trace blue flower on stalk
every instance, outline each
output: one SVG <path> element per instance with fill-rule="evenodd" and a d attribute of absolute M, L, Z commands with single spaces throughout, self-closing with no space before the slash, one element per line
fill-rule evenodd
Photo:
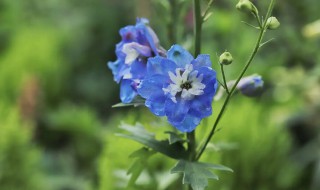
<path fill-rule="evenodd" d="M 142 97 L 146 99 L 145 105 L 157 116 L 166 116 L 170 124 L 171 124 L 179 130 L 183 132 L 189 132 L 193 131 L 203 118 L 210 116 L 212 113 L 212 109 L 211 104 L 217 88 L 216 72 L 211 67 L 211 63 L 209 55 L 200 54 L 195 60 L 190 53 L 178 45 L 174 45 L 167 53 L 167 58 L 157 56 L 148 60 L 147 67 L 147 74 L 144 79 L 138 87 L 138 92 Z"/>
<path fill-rule="evenodd" d="M 146 71 L 146 65 L 148 57 L 153 57 L 157 55 L 164 55 L 165 51 L 160 47 L 158 37 L 154 32 L 148 25 L 148 20 L 144 18 L 137 18 L 136 26 L 130 25 L 125 27 L 120 30 L 120 34 L 122 39 L 116 46 L 116 50 L 117 60 L 113 62 L 108 62 L 108 67 L 111 69 L 114 76 L 114 80 L 118 83 L 120 83 L 120 97 L 121 101 L 125 103 L 129 103 L 136 97 L 137 93 L 137 87 L 142 79 L 144 78 Z"/>

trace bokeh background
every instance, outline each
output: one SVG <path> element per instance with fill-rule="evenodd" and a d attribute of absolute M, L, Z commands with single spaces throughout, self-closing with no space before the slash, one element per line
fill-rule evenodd
<path fill-rule="evenodd" d="M 106 66 L 106 62 L 115 60 L 115 44 L 121 39 L 117 31 L 123 26 L 135 24 L 135 17 L 148 17 L 151 26 L 159 36 L 162 46 L 167 49 L 174 43 L 178 43 L 192 50 L 192 23 L 191 0 L 11 0 L 0 0 L 0 190 L 116 190 L 126 189 L 153 190 L 178 189 L 179 177 L 168 172 L 175 162 L 157 154 L 150 159 L 145 170 L 138 180 L 136 185 L 127 186 L 128 178 L 126 171 L 135 159 L 127 157 L 142 145 L 113 135 L 121 131 L 118 127 L 121 122 L 132 124 L 140 122 L 156 133 L 171 129 L 164 119 L 155 118 L 146 108 L 111 108 L 112 105 L 119 102 L 119 87 L 113 80 L 111 72 Z M 262 96 L 252 99 L 240 96 L 234 98 L 223 119 L 220 130 L 214 137 L 202 160 L 225 165 L 233 169 L 235 173 L 219 173 L 220 181 L 210 181 L 210 189 L 231 190 L 316 190 L 320 189 L 320 54 L 320 0 L 278 0 L 273 14 L 281 21 L 281 29 L 267 32 L 266 39 L 276 38 L 260 50 L 247 74 L 260 73 L 265 81 L 265 88 Z M 215 0 L 213 8 L 213 15 L 203 26 L 203 53 L 210 53 L 214 67 L 218 68 L 216 56 L 226 50 L 232 52 L 235 62 L 226 69 L 228 79 L 235 79 L 253 47 L 258 31 L 240 22 L 254 23 L 253 18 L 238 12 L 235 8 L 236 0 Z M 197 139 L 201 140 L 214 121 L 215 115 L 202 122 L 197 131 Z M 266 13 L 268 1 L 255 1 L 262 15 Z M 220 109 L 222 102 L 214 102 L 214 110 Z"/>

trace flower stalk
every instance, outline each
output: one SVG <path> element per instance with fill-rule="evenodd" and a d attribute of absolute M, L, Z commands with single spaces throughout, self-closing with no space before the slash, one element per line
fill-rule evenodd
<path fill-rule="evenodd" d="M 233 94 L 234 93 L 237 86 L 243 76 L 247 70 L 258 51 L 261 46 L 261 43 L 265 33 L 267 29 L 267 23 L 265 20 L 264 22 L 261 29 L 260 27 L 260 32 L 253 50 L 250 56 L 241 72 L 238 77 L 235 83 L 232 87 L 227 96 L 220 111 L 214 124 L 208 136 L 203 144 L 200 148 L 195 158 L 195 160 L 199 160 L 204 152 L 207 146 L 215 132 L 218 125 L 224 113 Z M 271 15 L 274 6 L 275 0 L 271 0 L 267 13 L 265 18 L 269 18 Z"/>

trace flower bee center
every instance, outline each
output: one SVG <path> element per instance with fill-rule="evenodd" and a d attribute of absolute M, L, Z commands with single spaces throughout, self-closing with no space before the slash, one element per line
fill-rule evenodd
<path fill-rule="evenodd" d="M 184 89 L 188 90 L 192 88 L 192 86 L 191 82 L 188 81 L 184 83 L 179 86 L 183 89 Z"/>

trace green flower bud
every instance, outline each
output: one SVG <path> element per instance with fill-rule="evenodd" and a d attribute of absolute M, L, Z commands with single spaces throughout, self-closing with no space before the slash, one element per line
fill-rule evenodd
<path fill-rule="evenodd" d="M 276 17 L 269 17 L 267 20 L 267 28 L 271 30 L 275 30 L 276 29 L 280 26 L 280 22 L 278 21 Z"/>
<path fill-rule="evenodd" d="M 247 12 L 254 14 L 254 15 L 258 15 L 258 11 L 257 9 L 251 1 L 247 0 L 240 0 L 236 6 L 237 9 L 242 12 L 249 13 Z"/>
<path fill-rule="evenodd" d="M 224 53 L 220 55 L 219 60 L 220 64 L 227 65 L 231 64 L 233 62 L 233 58 L 231 54 L 232 53 L 226 52 L 224 52 Z"/>

